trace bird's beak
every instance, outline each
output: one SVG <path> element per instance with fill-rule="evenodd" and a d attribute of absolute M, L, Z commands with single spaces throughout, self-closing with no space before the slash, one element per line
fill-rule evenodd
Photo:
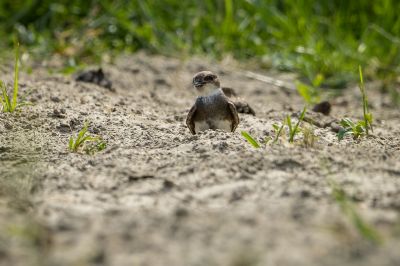
<path fill-rule="evenodd" d="M 197 81 L 193 83 L 194 87 L 198 88 L 203 86 L 205 83 L 200 81 Z"/>

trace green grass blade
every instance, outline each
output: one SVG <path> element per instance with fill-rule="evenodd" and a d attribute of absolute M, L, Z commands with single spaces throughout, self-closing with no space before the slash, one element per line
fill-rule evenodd
<path fill-rule="evenodd" d="M 278 132 L 280 128 L 279 125 L 275 124 L 272 125 L 276 133 L 277 132 Z"/>
<path fill-rule="evenodd" d="M 30 102 L 21 102 L 17 103 L 16 109 L 17 108 L 25 106 L 33 106 L 34 104 Z"/>
<path fill-rule="evenodd" d="M 84 136 L 84 135 L 78 138 L 77 139 L 75 142 L 75 146 L 78 148 L 87 140 L 88 136 Z"/>
<path fill-rule="evenodd" d="M 280 136 L 285 124 L 286 123 L 283 123 L 277 132 L 277 133 L 273 142 L 274 143 L 276 143 L 278 140 L 279 136 Z"/>
<path fill-rule="evenodd" d="M 249 134 L 245 131 L 241 131 L 241 135 L 255 148 L 259 148 L 261 147 L 257 141 Z"/>
<path fill-rule="evenodd" d="M 12 103 L 10 112 L 13 112 L 17 106 L 18 88 L 18 76 L 19 68 L 18 64 L 19 60 L 19 44 L 17 41 L 16 46 L 15 59 L 14 78 L 14 87 Z"/>
<path fill-rule="evenodd" d="M 363 109 L 363 113 L 365 125 L 366 134 L 368 135 L 369 134 L 369 130 L 370 128 L 373 132 L 372 121 L 372 114 L 369 113 L 368 108 L 368 99 L 366 94 L 364 82 L 363 78 L 363 74 L 361 66 L 359 64 L 359 72 L 360 82 L 359 87 L 362 95 Z"/>
<path fill-rule="evenodd" d="M 349 118 L 344 118 L 340 121 L 340 125 L 344 127 L 344 128 L 351 127 L 349 128 L 354 128 L 355 126 L 354 122 Z"/>
<path fill-rule="evenodd" d="M 337 134 L 338 139 L 339 141 L 343 140 L 344 137 L 347 132 L 345 129 L 341 128 Z"/>
<path fill-rule="evenodd" d="M 89 123 L 85 122 L 83 127 L 81 131 L 78 134 L 77 138 L 75 142 L 79 145 L 83 142 L 82 140 L 87 132 L 88 130 L 88 124 Z"/>
<path fill-rule="evenodd" d="M 292 130 L 290 125 L 289 129 L 290 133 L 290 137 L 289 142 L 293 142 L 295 134 L 297 133 L 300 122 L 301 123 L 305 116 L 306 111 L 306 107 L 304 107 L 302 113 L 301 113 L 299 118 L 298 121 L 293 129 Z M 290 121 L 289 119 L 288 122 Z"/>
<path fill-rule="evenodd" d="M 366 100 L 367 102 L 365 95 L 365 90 L 364 86 L 363 75 L 361 66 L 359 64 L 359 72 L 360 82 L 359 87 L 362 95 L 363 109 L 363 114 L 366 128 L 367 136 L 368 134 L 368 122 L 366 118 L 367 110 L 367 105 Z"/>
<path fill-rule="evenodd" d="M 6 107 L 7 109 L 5 101 L 3 99 L 3 95 L 4 94 L 0 95 L 0 102 L 3 108 L 2 111 L 5 112 L 6 112 Z M 3 81 L 0 80 L 0 87 L 3 93 L 3 85 L 4 87 Z"/>
<path fill-rule="evenodd" d="M 363 76 L 361 65 L 359 65 L 359 70 L 360 82 L 363 86 L 364 85 Z"/>
<path fill-rule="evenodd" d="M 374 243 L 377 244 L 381 244 L 382 240 L 380 235 L 374 228 L 364 221 L 362 217 L 358 214 L 354 208 L 354 206 L 349 206 L 352 208 L 348 211 L 350 211 L 350 215 L 354 225 L 357 230 L 361 236 L 369 241 Z"/>
<path fill-rule="evenodd" d="M 287 115 L 286 120 L 287 126 L 288 124 L 289 131 L 289 135 L 291 135 L 292 131 L 292 126 L 291 119 L 289 115 Z"/>
<path fill-rule="evenodd" d="M 311 104 L 312 103 L 312 99 L 309 87 L 305 84 L 299 82 L 296 84 L 296 88 L 301 97 L 302 97 L 307 104 Z"/>
<path fill-rule="evenodd" d="M 337 136 L 339 141 L 343 140 L 345 135 L 347 134 L 351 134 L 352 133 L 352 129 L 350 128 L 341 128 L 337 134 Z"/>
<path fill-rule="evenodd" d="M 72 136 L 71 136 L 69 140 L 69 149 L 72 151 L 76 150 L 74 148 L 74 140 Z"/>
<path fill-rule="evenodd" d="M 232 29 L 236 26 L 234 25 L 233 12 L 233 1 L 231 0 L 225 0 L 224 3 L 225 11 L 225 15 L 223 25 L 223 32 L 225 36 L 224 41 L 227 45 L 229 42 L 231 32 L 232 34 Z"/>
<path fill-rule="evenodd" d="M 3 102 L 4 102 L 3 107 L 3 112 L 10 112 L 11 110 L 11 106 L 9 96 L 7 92 L 5 84 L 2 82 L 1 81 L 1 86 Z"/>
<path fill-rule="evenodd" d="M 5 102 L 3 100 L 2 96 L 0 96 L 0 103 L 3 108 L 2 111 L 4 111 L 5 106 Z"/>
<path fill-rule="evenodd" d="M 96 136 L 97 137 L 89 136 L 85 136 L 83 139 L 82 143 L 87 142 L 92 142 L 99 141 L 100 139 L 100 138 Z"/>

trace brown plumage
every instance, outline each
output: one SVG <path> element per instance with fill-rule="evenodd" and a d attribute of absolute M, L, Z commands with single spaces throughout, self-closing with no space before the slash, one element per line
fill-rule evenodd
<path fill-rule="evenodd" d="M 187 125 L 192 134 L 195 134 L 201 131 L 209 129 L 221 129 L 227 131 L 234 132 L 237 127 L 239 123 L 239 119 L 237 111 L 235 106 L 223 93 L 221 89 L 218 89 L 218 91 L 210 95 L 206 96 L 201 96 L 197 98 L 195 103 L 190 110 L 187 117 L 186 122 Z"/>
<path fill-rule="evenodd" d="M 239 117 L 235 105 L 224 93 L 220 86 L 218 78 L 216 75 L 209 71 L 203 71 L 196 74 L 193 79 L 193 85 L 201 95 L 197 98 L 195 103 L 190 110 L 187 116 L 186 123 L 191 133 L 194 134 L 209 129 L 220 129 L 231 132 L 234 132 L 239 123 Z"/>
<path fill-rule="evenodd" d="M 234 104 L 236 108 L 238 113 L 241 113 L 250 114 L 254 116 L 256 115 L 254 109 L 245 101 L 237 96 L 236 92 L 231 88 L 223 87 L 222 89 L 224 93 Z"/>

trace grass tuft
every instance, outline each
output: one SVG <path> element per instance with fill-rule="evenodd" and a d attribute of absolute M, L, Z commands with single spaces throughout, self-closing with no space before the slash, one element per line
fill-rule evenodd
<path fill-rule="evenodd" d="M 300 124 L 304 119 L 306 112 L 306 108 L 305 106 L 300 115 L 296 124 L 293 124 L 289 115 L 287 115 L 285 119 L 281 125 L 273 124 L 273 127 L 275 132 L 275 136 L 272 142 L 273 144 L 276 143 L 284 131 L 285 126 L 287 126 L 289 135 L 289 143 L 294 143 L 294 138 L 296 134 L 302 131 L 304 136 L 303 143 L 305 146 L 309 147 L 313 146 L 316 139 L 316 137 L 311 129 L 303 130 L 300 128 Z M 255 148 L 261 148 L 261 146 L 249 133 L 245 131 L 241 131 L 241 135 Z M 272 139 L 272 137 L 268 136 L 261 142 L 267 145 Z"/>
<path fill-rule="evenodd" d="M 7 88 L 5 84 L 1 79 L 0 82 L 0 86 L 2 93 L 2 95 L 0 95 L 0 102 L 2 106 L 2 111 L 5 112 L 13 112 L 20 106 L 17 102 L 18 94 L 18 78 L 19 68 L 18 64 L 19 60 L 19 43 L 16 43 L 15 51 L 15 55 L 14 76 L 13 95 L 12 100 L 7 92 Z"/>
<path fill-rule="evenodd" d="M 359 74 L 360 80 L 359 87 L 362 95 L 363 117 L 363 121 L 354 122 L 349 118 L 344 118 L 339 122 L 342 127 L 337 134 L 339 141 L 343 139 L 347 134 L 353 135 L 354 140 L 364 135 L 369 135 L 369 128 L 373 132 L 372 122 L 373 118 L 371 113 L 369 112 L 368 107 L 368 100 L 365 89 L 362 70 L 361 66 L 359 66 Z"/>
<path fill-rule="evenodd" d="M 287 126 L 289 135 L 289 143 L 293 143 L 295 135 L 301 131 L 300 124 L 304 119 L 306 112 L 306 107 L 304 107 L 303 110 L 300 115 L 296 124 L 292 123 L 290 115 L 287 115 L 280 127 L 278 124 L 273 124 L 273 127 L 275 131 L 275 137 L 273 143 L 276 143 L 284 131 L 283 130 L 285 126 Z"/>
<path fill-rule="evenodd" d="M 105 141 L 103 141 L 101 137 L 96 136 L 92 136 L 88 134 L 88 122 L 85 122 L 83 127 L 80 131 L 75 140 L 72 135 L 69 140 L 69 144 L 68 146 L 70 151 L 73 152 L 77 152 L 82 148 L 83 151 L 87 154 L 93 155 L 95 153 L 101 151 L 105 149 L 107 145 Z"/>

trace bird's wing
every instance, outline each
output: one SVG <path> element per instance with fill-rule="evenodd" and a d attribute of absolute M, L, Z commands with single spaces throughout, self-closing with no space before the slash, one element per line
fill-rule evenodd
<path fill-rule="evenodd" d="M 188 114 L 186 120 L 186 124 L 192 134 L 194 135 L 196 134 L 195 129 L 195 125 L 193 119 L 195 113 L 197 108 L 196 105 L 193 105 Z"/>
<path fill-rule="evenodd" d="M 231 113 L 233 120 L 231 128 L 231 132 L 234 132 L 237 127 L 239 123 L 239 118 L 238 113 L 235 106 L 233 102 L 229 101 L 228 103 L 229 109 Z"/>
<path fill-rule="evenodd" d="M 238 112 L 239 113 L 250 114 L 254 116 L 256 115 L 254 109 L 246 102 L 239 98 L 238 98 L 233 101 L 233 102 Z"/>
<path fill-rule="evenodd" d="M 254 116 L 256 115 L 254 110 L 246 101 L 239 97 L 237 95 L 234 89 L 233 88 L 223 87 L 221 88 L 223 92 L 234 104 L 238 113 L 250 114 Z"/>
<path fill-rule="evenodd" d="M 223 87 L 221 88 L 223 92 L 228 98 L 237 97 L 237 95 L 233 88 Z"/>

